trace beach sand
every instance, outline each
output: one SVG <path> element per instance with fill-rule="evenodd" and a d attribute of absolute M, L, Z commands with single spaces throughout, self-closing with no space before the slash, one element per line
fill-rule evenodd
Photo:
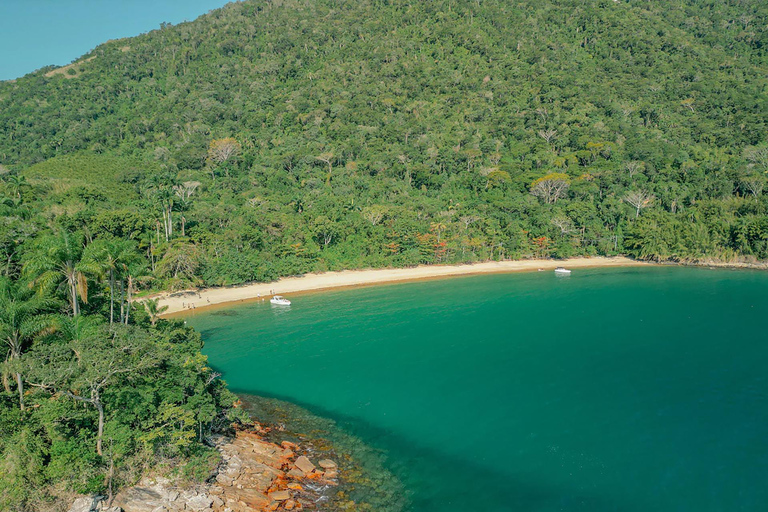
<path fill-rule="evenodd" d="M 614 257 L 610 258 L 596 257 L 594 258 L 576 258 L 565 260 L 525 260 L 490 262 L 461 265 L 428 265 L 406 268 L 353 270 L 307 274 L 303 276 L 285 278 L 269 283 L 259 283 L 234 287 L 220 287 L 161 294 L 153 297 L 159 299 L 158 306 L 169 306 L 162 316 L 168 316 L 183 312 L 194 311 L 211 306 L 263 298 L 267 299 L 274 295 L 287 295 L 293 293 L 338 288 L 465 275 L 492 273 L 505 273 L 522 271 L 551 270 L 559 266 L 570 268 L 635 266 L 647 265 L 649 264 L 623 257 Z"/>

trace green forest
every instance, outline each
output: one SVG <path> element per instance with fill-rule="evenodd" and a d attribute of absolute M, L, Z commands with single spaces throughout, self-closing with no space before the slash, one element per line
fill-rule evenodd
<path fill-rule="evenodd" d="M 189 22 L 101 45 L 64 68 L 47 67 L 15 80 L 0 82 L 0 332 L 5 348 L 0 396 L 0 481 L 2 510 L 37 510 L 72 492 L 109 492 L 136 479 L 146 467 L 166 465 L 188 480 L 201 477 L 216 459 L 205 437 L 242 416 L 233 396 L 200 354 L 201 337 L 178 321 L 162 321 L 156 302 L 134 303 L 133 297 L 152 291 L 231 285 L 320 271 L 511 259 L 625 255 L 654 261 L 752 263 L 768 259 L 768 88 L 768 3 L 758 0 L 661 0 L 653 2 L 601 0 L 422 0 L 263 0 L 234 3 Z"/>

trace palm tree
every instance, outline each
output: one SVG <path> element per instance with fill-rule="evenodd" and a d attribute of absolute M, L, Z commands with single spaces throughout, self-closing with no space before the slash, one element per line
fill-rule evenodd
<path fill-rule="evenodd" d="M 146 252 L 146 255 L 150 262 L 152 272 L 155 271 L 157 255 L 157 246 L 154 241 L 155 235 L 153 235 L 151 231 L 147 231 L 142 234 L 139 240 L 139 247 L 141 250 Z"/>
<path fill-rule="evenodd" d="M 119 281 L 121 292 L 123 288 L 123 277 L 129 266 L 139 259 L 132 242 L 122 239 L 102 238 L 89 245 L 84 252 L 82 260 L 92 267 L 101 269 L 107 276 L 110 293 L 110 324 L 114 324 L 114 308 L 115 290 Z"/>
<path fill-rule="evenodd" d="M 82 236 L 73 234 L 63 230 L 56 235 L 43 238 L 39 240 L 37 250 L 32 253 L 23 269 L 23 274 L 32 278 L 32 285 L 42 292 L 53 289 L 59 290 L 65 288 L 73 316 L 77 316 L 80 312 L 79 299 L 88 304 L 88 291 L 87 274 L 97 274 L 99 269 L 93 262 L 81 260 L 83 249 Z"/>
<path fill-rule="evenodd" d="M 59 322 L 57 336 L 68 342 L 81 341 L 94 333 L 103 320 L 101 316 L 86 315 L 70 318 L 64 318 Z"/>
<path fill-rule="evenodd" d="M 159 299 L 147 299 L 144 303 L 145 308 L 150 317 L 150 319 L 152 326 L 155 326 L 158 320 L 160 315 L 168 309 L 169 305 L 158 306 Z"/>
<path fill-rule="evenodd" d="M 24 190 L 31 188 L 27 181 L 25 176 L 19 175 L 9 175 L 5 180 L 5 188 L 11 196 L 18 200 L 19 204 L 22 200 L 22 194 Z"/>
<path fill-rule="evenodd" d="M 56 303 L 52 299 L 35 294 L 29 287 L 19 282 L 15 282 L 5 278 L 0 278 L 0 338 L 7 346 L 6 362 L 12 362 L 20 357 L 25 346 L 35 338 L 42 334 L 52 331 L 56 325 L 56 316 L 45 313 L 51 311 Z M 24 394 L 23 380 L 20 371 L 16 368 L 15 375 L 19 396 L 20 409 L 24 410 Z"/>
<path fill-rule="evenodd" d="M 446 230 L 447 228 L 445 224 L 441 222 L 437 221 L 439 222 L 434 222 L 430 224 L 430 227 L 431 231 L 435 232 L 437 237 L 437 242 L 439 243 L 440 242 L 442 232 Z"/>
<path fill-rule="evenodd" d="M 137 262 L 125 268 L 126 282 L 126 289 L 127 295 L 125 303 L 125 311 L 123 319 L 123 324 L 128 325 L 130 313 L 133 303 L 133 294 L 136 290 L 137 284 L 145 284 L 152 279 L 152 276 L 146 274 L 146 266 L 140 257 Z M 122 304 L 121 306 L 121 313 L 122 311 Z"/>
<path fill-rule="evenodd" d="M 173 232 L 173 220 L 174 200 L 176 197 L 173 186 L 177 185 L 176 178 L 173 174 L 169 172 L 154 174 L 152 180 L 152 186 L 148 191 L 154 199 L 160 205 L 162 216 L 164 233 L 166 242 L 172 238 Z"/>

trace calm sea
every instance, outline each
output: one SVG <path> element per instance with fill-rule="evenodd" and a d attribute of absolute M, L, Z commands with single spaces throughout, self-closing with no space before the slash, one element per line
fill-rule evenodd
<path fill-rule="evenodd" d="M 330 422 L 344 437 L 358 439 L 399 482 L 400 499 L 372 506 L 377 510 L 401 508 L 420 512 L 500 510 L 531 511 L 768 511 L 768 273 L 669 267 L 575 270 L 571 277 L 560 278 L 549 272 L 466 277 L 292 296 L 293 306 L 284 309 L 259 302 L 187 318 L 203 334 L 210 361 L 235 391 L 289 401 Z"/>

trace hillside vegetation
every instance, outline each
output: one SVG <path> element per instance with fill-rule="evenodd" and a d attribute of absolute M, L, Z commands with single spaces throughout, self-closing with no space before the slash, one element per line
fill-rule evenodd
<path fill-rule="evenodd" d="M 234 400 L 200 354 L 200 337 L 179 322 L 161 321 L 156 301 L 137 306 L 131 299 L 144 290 L 233 284 L 325 270 L 516 258 L 627 254 L 646 259 L 686 261 L 752 261 L 768 259 L 768 199 L 764 191 L 768 169 L 768 3 L 757 0 L 659 0 L 652 2 L 600 0 L 422 0 L 289 0 L 234 3 L 191 22 L 99 46 L 67 68 L 45 68 L 14 81 L 0 83 L 0 337 L 4 344 L 0 409 L 0 510 L 60 510 L 69 492 L 106 492 L 135 480 L 146 467 L 168 467 L 189 481 L 205 477 L 216 460 L 205 439 L 241 417 Z"/>
<path fill-rule="evenodd" d="M 519 257 L 627 253 L 650 259 L 768 258 L 764 187 L 768 166 L 766 80 L 766 7 L 762 2 L 464 1 L 391 2 L 315 0 L 232 4 L 195 21 L 100 46 L 85 57 L 75 79 L 46 75 L 46 69 L 0 87 L 0 155 L 5 166 L 29 177 L 49 219 L 73 229 L 130 238 L 143 245 L 158 287 L 229 284 L 315 270 Z M 75 161 L 94 183 L 59 183 Z M 183 270 L 170 260 L 180 254 L 189 263 Z M 58 181 L 38 180 L 45 171 Z"/>

